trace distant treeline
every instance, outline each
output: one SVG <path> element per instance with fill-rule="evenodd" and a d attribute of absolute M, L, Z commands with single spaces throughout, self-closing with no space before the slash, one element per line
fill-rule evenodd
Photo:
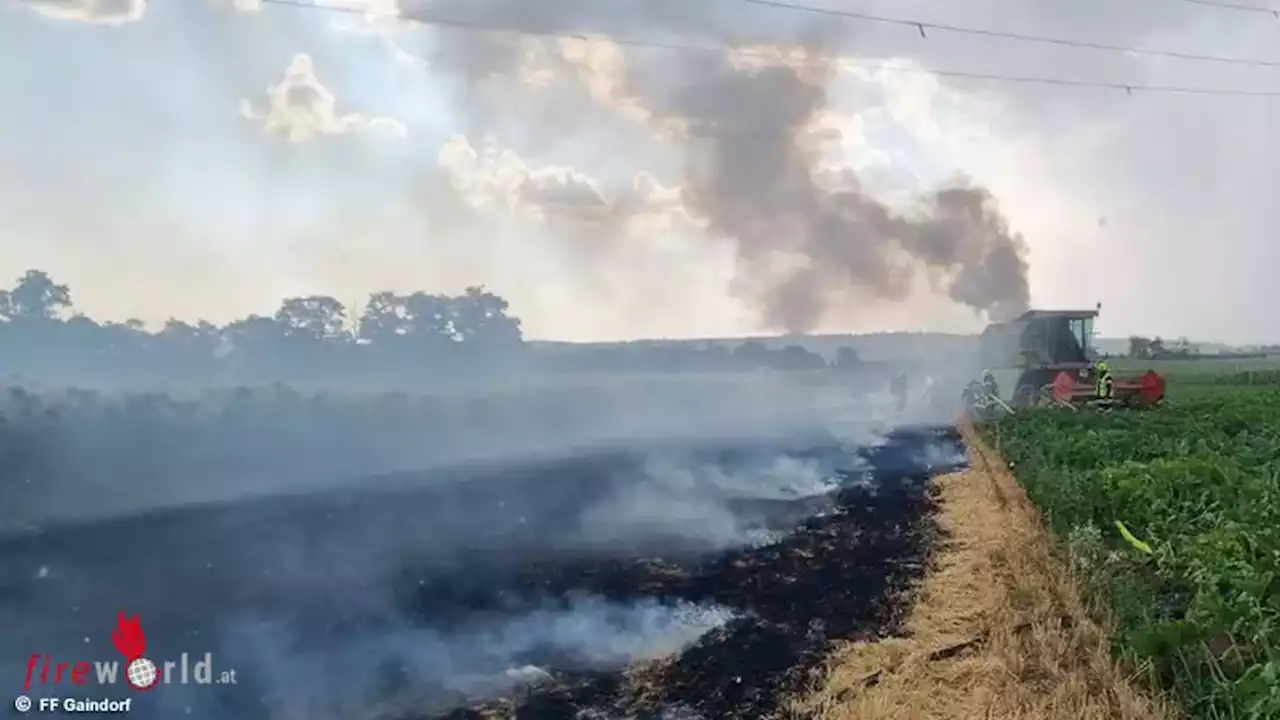
<path fill-rule="evenodd" d="M 1128 341 L 1127 356 L 1137 359 L 1166 360 L 1216 360 L 1233 359 L 1237 360 L 1263 358 L 1280 353 L 1280 345 L 1268 345 L 1251 352 L 1231 352 L 1205 353 L 1199 352 L 1194 344 L 1186 338 L 1180 338 L 1171 344 L 1159 337 L 1151 338 L 1131 336 Z"/>
<path fill-rule="evenodd" d="M 480 287 L 470 287 L 462 295 L 372 293 L 358 317 L 333 296 L 286 297 L 271 316 L 255 315 L 223 325 L 170 320 L 158 331 L 149 331 L 141 321 L 101 322 L 75 311 L 71 289 L 40 270 L 30 270 L 0 295 L 0 374 L 39 382 L 126 385 L 184 384 L 343 383 L 362 382 L 403 387 L 438 384 L 459 378 L 518 371 L 549 372 L 684 372 L 777 369 L 797 370 L 827 367 L 825 358 L 798 345 L 775 348 L 750 340 L 732 348 L 716 343 L 587 345 L 538 348 L 524 340 L 520 322 L 505 299 Z M 847 367 L 859 364 L 852 348 L 841 348 L 831 364 Z"/>

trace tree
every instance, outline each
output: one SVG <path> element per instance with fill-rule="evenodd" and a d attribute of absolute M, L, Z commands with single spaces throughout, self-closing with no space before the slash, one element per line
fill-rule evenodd
<path fill-rule="evenodd" d="M 814 353 L 799 345 L 789 345 L 773 353 L 772 367 L 781 370 L 810 370 L 825 367 L 825 362 L 820 355 Z"/>
<path fill-rule="evenodd" d="M 404 298 L 404 303 L 409 337 L 418 345 L 437 345 L 458 340 L 454 319 L 456 311 L 454 298 L 443 295 L 416 292 Z"/>
<path fill-rule="evenodd" d="M 1155 358 L 1166 356 L 1168 352 L 1165 346 L 1163 339 L 1157 336 L 1149 342 L 1149 353 L 1148 357 Z"/>
<path fill-rule="evenodd" d="M 423 362 L 452 372 L 481 373 L 507 367 L 518 357 L 504 350 L 523 345 L 520 321 L 508 314 L 509 302 L 479 286 L 469 287 L 460 295 L 382 292 L 372 294 L 358 319 L 351 323 L 343 303 L 323 295 L 286 298 L 271 316 L 252 315 L 219 327 L 201 320 L 193 324 L 171 318 L 159 331 L 149 331 L 139 320 L 103 321 L 65 312 L 72 307 L 70 290 L 40 270 L 29 270 L 8 290 L 0 291 L 0 372 L 32 373 L 65 379 L 132 377 L 146 381 L 214 379 L 218 382 L 258 382 L 282 379 L 327 382 L 339 377 L 408 373 L 392 380 L 420 377 Z M 677 366 L 693 366 L 702 360 L 696 351 L 680 348 Z"/>
<path fill-rule="evenodd" d="M 768 367 L 771 361 L 770 352 L 766 345 L 760 341 L 752 339 L 744 342 L 733 350 L 732 357 L 736 364 L 746 369 L 755 370 L 764 369 Z"/>
<path fill-rule="evenodd" d="M 158 338 L 147 331 L 143 322 L 136 319 L 128 319 L 122 322 L 100 322 L 98 332 L 100 352 L 104 353 L 109 363 L 114 363 L 118 370 L 122 365 L 132 375 L 140 374 L 146 376 L 156 369 L 156 358 L 147 356 Z"/>
<path fill-rule="evenodd" d="M 1128 353 L 1129 357 L 1143 359 L 1147 359 L 1151 357 L 1151 348 L 1152 342 L 1150 339 L 1138 336 L 1130 336 Z"/>
<path fill-rule="evenodd" d="M 72 303 L 68 285 L 56 284 L 46 272 L 38 270 L 28 270 L 16 283 L 12 290 L 6 293 L 3 304 L 0 309 L 7 316 L 12 319 L 39 320 L 51 320 L 57 318 L 60 312 L 70 307 Z"/>
<path fill-rule="evenodd" d="M 856 350 L 851 347 L 842 347 L 837 350 L 834 364 L 836 367 L 844 369 L 856 368 L 860 363 L 860 358 Z"/>
<path fill-rule="evenodd" d="M 351 334 L 347 326 L 347 314 L 345 306 L 332 296 L 315 296 L 288 298 L 284 300 L 274 316 L 274 321 L 283 326 L 285 337 L 297 337 L 319 342 L 341 340 L 349 338 Z"/>
<path fill-rule="evenodd" d="M 488 347 L 508 347 L 519 344 L 522 340 L 520 321 L 507 315 L 509 304 L 504 298 L 484 290 L 482 286 L 466 287 L 465 295 L 454 299 L 451 315 L 454 336 L 459 342 L 476 344 Z"/>
<path fill-rule="evenodd" d="M 246 318 L 228 324 L 221 334 L 234 354 L 239 356 L 267 352 L 273 352 L 282 336 L 281 324 L 270 318 L 258 315 L 251 315 Z"/>
<path fill-rule="evenodd" d="M 171 317 L 154 337 L 154 345 L 161 362 L 166 363 L 174 370 L 194 362 L 206 365 L 216 358 L 224 342 L 222 330 L 208 321 L 200 321 L 194 325 Z"/>
<path fill-rule="evenodd" d="M 201 320 L 195 325 L 171 317 L 164 325 L 158 334 L 165 342 L 180 345 L 191 345 L 215 347 L 220 339 L 220 331 L 218 327 L 207 321 Z"/>
<path fill-rule="evenodd" d="M 359 337 L 374 343 L 410 342 L 416 347 L 446 343 L 491 348 L 519 344 L 522 340 L 519 320 L 506 315 L 509 305 L 506 300 L 479 287 L 469 287 L 462 296 L 454 297 L 418 292 L 407 295 L 384 292 L 371 295 L 359 322 Z"/>
<path fill-rule="evenodd" d="M 392 292 L 386 291 L 371 294 L 357 323 L 357 337 L 376 344 L 385 344 L 409 333 L 411 326 L 404 297 Z"/>
<path fill-rule="evenodd" d="M 418 292 L 408 295 L 401 295 L 390 292 L 379 292 L 371 295 L 359 322 L 358 333 L 360 338 L 388 347 L 394 345 L 403 347 L 407 343 L 419 347 L 456 341 L 453 323 L 453 299 L 446 296 Z"/>

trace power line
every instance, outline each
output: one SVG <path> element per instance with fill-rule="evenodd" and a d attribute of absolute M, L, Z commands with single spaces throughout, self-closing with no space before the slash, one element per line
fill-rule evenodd
<path fill-rule="evenodd" d="M 1174 1 L 1207 7 L 1243 12 L 1271 15 L 1272 17 L 1280 19 L 1280 9 L 1274 9 L 1270 7 L 1264 7 L 1224 2 L 1217 0 L 1174 0 Z"/>
<path fill-rule="evenodd" d="M 1031 85 L 1056 86 L 1118 90 L 1130 94 L 1139 92 L 1208 96 L 1263 97 L 1280 97 L 1280 90 L 1253 90 L 1196 86 L 1162 85 L 990 73 L 904 66 L 833 57 L 816 57 L 803 60 L 805 64 L 855 68 L 909 74 Z M 600 35 L 503 27 L 466 20 L 426 17 L 374 11 L 349 6 L 321 5 L 309 0 L 260 0 L 263 4 L 374 17 L 465 31 L 587 41 L 599 39 Z M 665 42 L 608 35 L 607 39 L 617 45 L 696 54 L 721 54 L 732 48 L 726 45 L 712 46 Z M 776 59 L 776 55 L 748 48 L 735 48 L 743 55 L 770 60 Z"/>
<path fill-rule="evenodd" d="M 1280 61 L 1223 56 L 1134 47 L 1087 41 L 995 30 L 966 26 L 929 22 L 830 8 L 818 7 L 780 0 L 739 0 L 743 3 L 782 10 L 915 28 L 924 37 L 929 30 L 984 37 L 1138 55 L 1227 64 L 1268 67 L 1280 67 Z M 1207 3 L 1211 0 L 1195 0 Z"/>

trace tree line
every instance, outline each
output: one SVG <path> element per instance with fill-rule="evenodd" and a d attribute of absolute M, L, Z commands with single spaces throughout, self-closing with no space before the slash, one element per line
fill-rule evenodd
<path fill-rule="evenodd" d="M 1132 358 L 1152 360 L 1218 359 L 1263 357 L 1280 353 L 1280 345 L 1270 345 L 1262 346 L 1251 352 L 1201 354 L 1188 339 L 1184 337 L 1170 343 L 1159 337 L 1150 338 L 1139 336 L 1130 336 L 1127 355 Z"/>
<path fill-rule="evenodd" d="M 285 298 L 272 315 L 254 315 L 221 325 L 172 319 L 153 332 L 139 320 L 98 321 L 75 309 L 71 288 L 40 270 L 29 270 L 0 294 L 0 374 L 49 382 L 128 384 L 182 383 L 225 384 L 284 382 L 343 383 L 368 379 L 403 386 L 432 385 L 452 378 L 518 371 L 571 372 L 635 372 L 812 369 L 828 365 L 822 357 L 797 345 L 774 349 L 754 340 L 732 349 L 716 343 L 690 344 L 544 345 L 527 342 L 507 300 L 481 287 L 469 287 L 461 294 L 373 292 L 357 315 L 334 297 L 319 295 Z M 841 367 L 857 364 L 857 354 L 846 347 L 835 360 Z"/>
<path fill-rule="evenodd" d="M 1168 343 L 1159 337 L 1149 338 L 1138 336 L 1129 336 L 1128 357 L 1140 359 L 1173 359 L 1189 357 L 1197 353 L 1188 339 L 1182 338 L 1173 343 Z"/>

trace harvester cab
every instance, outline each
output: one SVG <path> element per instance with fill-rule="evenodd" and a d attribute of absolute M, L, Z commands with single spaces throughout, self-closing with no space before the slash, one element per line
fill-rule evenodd
<path fill-rule="evenodd" d="M 991 324 L 981 335 L 979 345 L 981 362 L 994 380 L 994 394 L 1000 402 L 1012 408 L 1024 408 L 1039 405 L 1069 405 L 1075 407 L 1096 400 L 1094 360 L 1098 357 L 1093 346 L 1093 325 L 1099 310 L 1057 311 L 1031 310 L 1008 322 Z M 1125 378 L 1115 377 L 1113 405 L 1149 407 L 1159 403 L 1164 397 L 1165 380 L 1152 370 L 1138 377 Z"/>

